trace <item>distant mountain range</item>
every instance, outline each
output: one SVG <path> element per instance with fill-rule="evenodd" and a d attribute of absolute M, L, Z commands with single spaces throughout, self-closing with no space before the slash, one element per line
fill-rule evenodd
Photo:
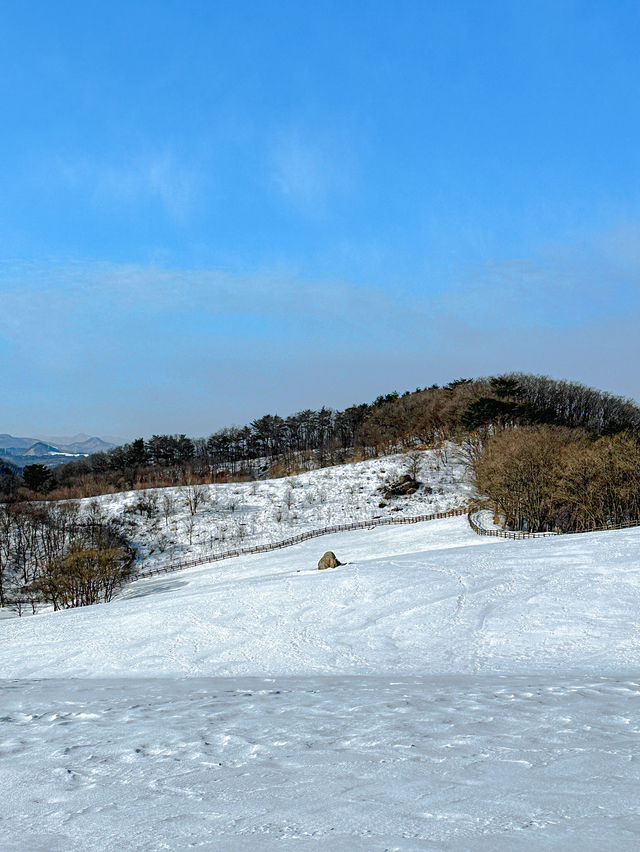
<path fill-rule="evenodd" d="M 38 463 L 53 467 L 70 460 L 82 458 L 93 453 L 102 452 L 117 446 L 115 442 L 108 441 L 98 437 L 81 434 L 68 438 L 60 439 L 27 437 L 18 437 L 7 434 L 0 434 L 0 459 L 4 459 L 16 466 L 21 468 L 29 464 Z"/>
<path fill-rule="evenodd" d="M 107 444 L 111 446 L 120 446 L 126 443 L 126 439 L 119 437 L 107 435 L 100 437 L 94 437 L 84 433 L 79 433 L 72 436 L 55 436 L 37 433 L 34 438 L 57 447 L 63 446 L 68 447 L 79 444 L 86 445 L 91 441 L 95 441 L 102 445 Z"/>

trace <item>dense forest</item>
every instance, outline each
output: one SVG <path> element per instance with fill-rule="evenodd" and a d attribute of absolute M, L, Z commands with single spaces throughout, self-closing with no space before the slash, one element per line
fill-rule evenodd
<path fill-rule="evenodd" d="M 5 501 L 75 498 L 122 490 L 281 476 L 308 469 L 420 447 L 436 447 L 451 439 L 465 444 L 480 493 L 486 496 L 510 528 L 531 530 L 580 529 L 638 518 L 640 408 L 631 401 L 578 383 L 513 372 L 497 377 L 454 380 L 448 384 L 381 396 L 369 404 L 357 404 L 339 412 L 326 408 L 302 411 L 285 417 L 270 413 L 244 426 L 220 429 L 204 439 L 178 435 L 156 435 L 49 470 L 38 465 L 27 466 L 21 474 L 7 464 L 0 469 L 0 488 Z"/>
<path fill-rule="evenodd" d="M 496 513 L 510 530 L 537 532 L 547 531 L 570 532 L 622 525 L 640 520 L 640 441 L 637 434 L 628 432 L 595 437 L 582 430 L 553 426 L 525 426 L 518 429 L 502 429 L 490 435 L 474 459 L 474 470 L 478 491 L 488 497 Z"/>

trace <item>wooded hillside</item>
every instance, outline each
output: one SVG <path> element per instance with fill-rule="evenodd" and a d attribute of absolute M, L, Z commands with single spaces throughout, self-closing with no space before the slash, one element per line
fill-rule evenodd
<path fill-rule="evenodd" d="M 354 405 L 340 412 L 329 409 L 306 410 L 284 417 L 270 413 L 242 427 L 232 426 L 197 440 L 181 435 L 156 435 L 44 472 L 26 467 L 21 476 L 8 468 L 1 473 L 0 484 L 6 500 L 47 496 L 51 499 L 87 496 L 125 489 L 270 477 L 414 448 L 439 446 L 447 440 L 466 441 L 479 489 L 515 529 L 575 529 L 638 515 L 635 493 L 640 409 L 633 401 L 573 382 L 515 372 L 495 377 L 455 380 L 444 386 L 434 385 L 401 394 L 395 392 L 379 397 L 371 403 Z"/>

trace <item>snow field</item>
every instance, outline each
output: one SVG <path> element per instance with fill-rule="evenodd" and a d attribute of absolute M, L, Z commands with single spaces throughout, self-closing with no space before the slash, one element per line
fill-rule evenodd
<path fill-rule="evenodd" d="M 385 527 L 326 536 L 280 551 L 238 558 L 134 582 L 111 604 L 0 622 L 0 784 L 4 790 L 1 850 L 248 850 L 308 848 L 334 850 L 636 850 L 640 845 L 640 529 L 520 541 L 478 537 L 462 516 L 409 526 Z M 317 559 L 329 548 L 346 564 L 332 570 L 316 571 Z"/>
<path fill-rule="evenodd" d="M 0 664 L 5 677 L 198 676 L 430 673 L 606 672 L 631 670 L 640 660 L 640 571 L 636 568 L 640 531 L 632 530 L 513 542 L 476 536 L 463 516 L 408 526 L 358 531 L 321 537 L 281 551 L 238 558 L 133 583 L 111 604 L 11 620 L 3 625 L 6 642 L 0 646 Z M 347 565 L 318 573 L 316 561 L 329 548 Z"/>
<path fill-rule="evenodd" d="M 268 850 L 272 849 L 381 850 L 634 850 L 640 842 L 638 811 L 639 762 L 637 755 L 640 683 L 632 678 L 487 676 L 465 677 L 359 677 L 143 679 L 8 681 L 4 687 L 0 776 L 3 792 L 3 850 L 36 852 L 102 850 Z"/>

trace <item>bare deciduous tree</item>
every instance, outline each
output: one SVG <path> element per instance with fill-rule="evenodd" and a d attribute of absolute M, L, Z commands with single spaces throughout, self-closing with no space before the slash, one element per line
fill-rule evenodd
<path fill-rule="evenodd" d="M 161 500 L 161 509 L 165 522 L 167 530 L 169 526 L 169 521 L 175 512 L 176 506 L 176 501 L 173 493 L 167 490 L 164 490 Z"/>
<path fill-rule="evenodd" d="M 199 506 L 207 502 L 207 490 L 204 485 L 188 484 L 183 491 L 185 504 L 191 515 L 195 515 L 197 513 Z"/>

